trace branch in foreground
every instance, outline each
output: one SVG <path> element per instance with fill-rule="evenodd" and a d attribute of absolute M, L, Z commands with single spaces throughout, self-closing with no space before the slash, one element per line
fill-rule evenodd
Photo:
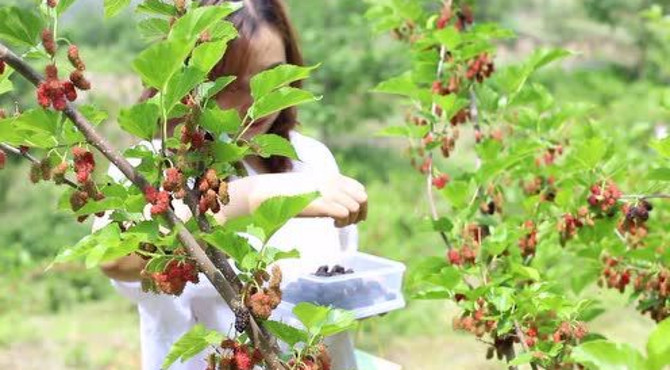
<path fill-rule="evenodd" d="M 240 284 L 234 273 L 235 278 L 229 281 L 206 254 L 203 248 L 175 214 L 172 209 L 168 209 L 164 216 L 172 229 L 176 229 L 179 240 L 196 261 L 199 267 L 227 304 L 231 307 L 238 298 L 238 289 L 234 289 Z M 87 141 L 99 151 L 112 163 L 136 186 L 142 190 L 151 185 L 146 179 L 137 172 L 133 166 L 96 131 L 94 127 L 69 101 L 66 108 L 63 112 L 83 134 Z M 259 327 L 252 317 L 248 333 L 250 338 L 257 339 L 254 343 L 260 350 L 271 369 L 278 369 L 283 368 L 277 356 L 279 351 L 276 341 L 272 336 L 266 334 L 261 336 L 255 335 Z M 3 44 L 0 42 L 0 58 L 26 79 L 37 86 L 44 80 L 41 75 Z M 229 272 L 234 271 L 228 262 L 223 258 L 217 261 L 221 270 Z"/>

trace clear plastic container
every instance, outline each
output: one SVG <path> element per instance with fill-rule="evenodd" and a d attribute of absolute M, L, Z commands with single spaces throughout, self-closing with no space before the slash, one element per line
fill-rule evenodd
<path fill-rule="evenodd" d="M 405 307 L 405 302 L 402 292 L 402 284 L 405 267 L 402 263 L 363 253 L 357 252 L 343 257 L 334 263 L 348 269 L 353 269 L 354 273 L 328 277 L 322 277 L 311 274 L 306 274 L 284 282 L 283 286 L 282 303 L 279 308 L 285 312 L 291 312 L 296 303 L 306 302 L 348 310 L 353 312 L 358 319 L 377 315 Z"/>

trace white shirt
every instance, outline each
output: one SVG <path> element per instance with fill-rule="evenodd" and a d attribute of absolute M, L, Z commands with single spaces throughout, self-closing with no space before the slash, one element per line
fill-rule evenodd
<path fill-rule="evenodd" d="M 202 323 L 205 327 L 227 334 L 233 334 L 234 315 L 202 272 L 199 277 L 201 282 L 196 285 L 188 283 L 182 295 L 178 297 L 142 292 L 140 282 L 124 282 L 112 280 L 113 285 L 119 293 L 137 304 L 140 317 L 140 325 L 142 364 L 142 370 L 159 370 L 173 343 L 197 323 Z M 344 228 L 336 228 L 332 219 L 320 218 L 297 218 L 289 221 L 269 240 L 268 245 L 284 250 L 298 249 L 301 255 L 299 259 L 279 261 L 285 278 L 315 270 L 319 265 L 330 264 L 342 254 L 353 252 L 357 249 L 358 237 L 356 226 L 352 225 Z M 292 172 L 310 172 L 317 176 L 327 176 L 339 172 L 335 159 L 327 147 L 319 141 L 305 136 L 292 130 L 289 136 L 300 161 L 292 160 L 293 166 Z M 202 370 L 205 366 L 205 357 L 212 350 L 207 350 L 184 363 L 176 362 L 169 370 Z M 118 182 L 126 182 L 124 177 L 116 167 L 110 166 L 109 175 Z M 291 314 L 276 310 L 273 314 L 273 319 L 280 319 Z M 173 203 L 179 215 L 179 208 L 186 207 L 181 200 L 174 200 Z M 257 174 L 251 167 L 245 164 L 249 177 Z M 98 218 L 95 222 L 105 223 L 105 218 Z M 139 161 L 131 161 L 132 165 L 137 165 Z M 150 148 L 149 142 L 143 144 Z"/>

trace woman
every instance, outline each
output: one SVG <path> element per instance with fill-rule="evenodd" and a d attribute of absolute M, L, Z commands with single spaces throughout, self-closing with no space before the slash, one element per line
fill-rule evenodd
<path fill-rule="evenodd" d="M 337 165 L 331 153 L 322 143 L 293 131 L 297 123 L 296 108 L 289 108 L 279 113 L 256 120 L 246 132 L 246 138 L 265 133 L 273 133 L 289 139 L 295 148 L 300 160 L 296 161 L 281 157 L 262 158 L 257 156 L 248 156 L 242 161 L 250 176 L 230 181 L 229 188 L 231 202 L 214 216 L 221 225 L 228 219 L 249 213 L 265 200 L 278 195 L 290 195 L 319 191 L 322 195 L 302 212 L 303 218 L 291 220 L 271 239 L 270 246 L 286 249 L 297 248 L 301 253 L 300 261 L 288 261 L 282 264 L 285 276 L 303 273 L 322 264 L 328 264 L 339 255 L 356 249 L 357 237 L 355 224 L 367 217 L 367 195 L 363 186 L 354 180 L 340 175 Z M 101 270 L 110 277 L 119 292 L 139 305 L 143 370 L 159 369 L 172 344 L 196 323 L 201 323 L 210 328 L 231 334 L 235 317 L 202 274 L 198 285 L 189 284 L 180 297 L 142 293 L 139 280 L 145 261 L 137 255 L 131 255 L 103 265 Z M 229 17 L 239 31 L 239 37 L 232 42 L 226 53 L 210 75 L 212 80 L 225 75 L 235 75 L 237 79 L 217 95 L 216 100 L 222 109 L 236 109 L 244 113 L 252 103 L 249 86 L 249 78 L 262 71 L 284 63 L 302 65 L 303 60 L 284 5 L 280 0 L 245 0 L 243 8 Z M 171 369 L 204 369 L 204 353 L 185 363 L 172 365 Z M 190 210 L 180 201 L 175 200 L 172 204 L 179 216 L 184 220 L 191 217 Z M 104 217 L 95 220 L 94 231 L 110 221 Z M 122 181 L 122 175 L 113 166 L 109 172 L 112 177 Z M 203 4 L 210 5 L 220 2 L 215 0 L 204 0 Z"/>

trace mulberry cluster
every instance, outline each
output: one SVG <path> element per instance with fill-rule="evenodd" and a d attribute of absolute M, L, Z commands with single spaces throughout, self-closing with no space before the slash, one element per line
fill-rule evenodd
<path fill-rule="evenodd" d="M 105 199 L 104 194 L 99 191 L 95 183 L 91 180 L 87 180 L 80 189 L 73 192 L 70 197 L 70 204 L 73 211 L 76 212 L 85 206 L 90 200 L 99 201 Z M 85 221 L 88 216 L 87 215 L 79 216 L 78 221 L 81 222 Z M 104 211 L 96 213 L 96 216 L 101 217 L 104 215 Z M 63 167 L 60 165 L 56 168 L 60 171 L 59 167 Z"/>
<path fill-rule="evenodd" d="M 643 239 L 648 235 L 648 228 L 646 223 L 649 218 L 649 214 L 653 210 L 653 206 L 647 200 L 643 200 L 634 205 L 626 204 L 621 208 L 625 216 L 620 222 L 618 226 L 619 231 L 625 234 L 630 242 L 629 244 L 635 247 L 643 245 Z"/>
<path fill-rule="evenodd" d="M 468 69 L 466 72 L 466 78 L 470 80 L 475 80 L 480 83 L 491 76 L 495 72 L 495 67 L 493 61 L 488 53 L 483 53 L 476 58 L 469 61 L 468 64 Z"/>
<path fill-rule="evenodd" d="M 592 210 L 599 214 L 604 214 L 611 218 L 615 214 L 617 209 L 616 206 L 618 200 L 622 196 L 621 192 L 613 182 L 610 182 L 606 185 L 595 184 L 591 186 L 589 195 L 587 199 L 588 203 Z"/>
<path fill-rule="evenodd" d="M 474 15 L 472 10 L 469 5 L 463 4 L 459 12 L 457 12 L 457 17 L 458 15 L 457 21 L 455 27 L 459 32 L 465 30 L 466 26 L 472 25 L 474 22 Z"/>
<path fill-rule="evenodd" d="M 484 299 L 480 298 L 476 302 L 474 310 L 464 312 L 462 316 L 454 318 L 452 323 L 455 330 L 463 330 L 474 334 L 480 338 L 496 329 L 497 325 L 497 322 L 493 320 L 488 320 L 484 318 L 488 315 L 488 310 Z"/>
<path fill-rule="evenodd" d="M 632 276 L 632 270 L 620 267 L 620 260 L 612 257 L 604 257 L 604 261 L 605 267 L 602 273 L 602 277 L 598 284 L 602 286 L 606 284 L 608 288 L 613 288 L 618 290 L 622 293 L 624 292 L 626 287 L 630 284 Z"/>
<path fill-rule="evenodd" d="M 186 145 L 190 144 L 190 147 L 197 150 L 203 148 L 205 144 L 205 133 L 201 130 L 196 128 L 189 124 L 182 126 L 181 139 L 181 143 Z"/>
<path fill-rule="evenodd" d="M 168 192 L 164 191 L 159 191 L 152 186 L 147 186 L 144 190 L 145 198 L 148 203 L 152 204 L 150 211 L 152 216 L 158 215 L 167 212 L 170 204 L 170 196 Z"/>
<path fill-rule="evenodd" d="M 519 242 L 519 246 L 523 257 L 533 256 L 535 254 L 537 243 L 537 229 L 533 221 L 529 220 L 524 223 L 524 228 L 526 233 Z"/>
<path fill-rule="evenodd" d="M 464 108 L 460 110 L 450 119 L 451 126 L 455 126 L 468 122 L 471 118 L 471 114 L 469 109 L 468 108 Z"/>
<path fill-rule="evenodd" d="M 588 330 L 586 326 L 583 322 L 578 321 L 573 324 L 566 322 L 562 322 L 558 328 L 553 334 L 553 339 L 554 343 L 560 343 L 571 342 L 574 340 L 578 341 L 584 338 L 588 334 Z"/>
<path fill-rule="evenodd" d="M 432 180 L 432 184 L 438 189 L 442 189 L 447 185 L 450 180 L 450 178 L 448 174 L 447 174 L 442 173 L 437 176 L 435 176 Z"/>
<path fill-rule="evenodd" d="M 490 231 L 489 226 L 485 225 L 470 224 L 466 228 L 463 236 L 464 239 L 472 241 L 476 245 L 480 245 L 483 239 L 490 236 Z"/>
<path fill-rule="evenodd" d="M 558 223 L 558 228 L 560 235 L 560 239 L 562 246 L 569 240 L 576 236 L 577 232 L 585 225 L 593 226 L 594 224 L 593 220 L 590 218 L 588 210 L 586 207 L 581 207 L 576 216 L 572 214 L 568 213 L 564 214 L 561 219 Z"/>
<path fill-rule="evenodd" d="M 178 296 L 182 293 L 188 281 L 196 285 L 199 281 L 198 272 L 195 263 L 189 260 L 184 261 L 172 260 L 167 265 L 163 272 L 149 274 L 155 285 L 158 290 L 163 293 Z M 147 273 L 143 271 L 144 276 L 148 275 Z"/>
<path fill-rule="evenodd" d="M 165 178 L 162 184 L 163 189 L 168 192 L 171 192 L 176 199 L 180 199 L 184 198 L 186 194 L 184 177 L 181 171 L 175 167 L 171 167 L 166 170 L 165 174 Z"/>
<path fill-rule="evenodd" d="M 272 275 L 268 278 L 267 273 L 259 275 L 257 280 L 261 280 L 261 283 L 255 282 L 259 285 L 267 281 L 268 287 L 259 287 L 255 285 L 247 285 L 245 304 L 255 318 L 266 320 L 270 317 L 273 310 L 281 303 L 282 295 L 280 285 L 282 278 L 282 274 L 279 266 L 275 265 L 272 269 Z"/>
<path fill-rule="evenodd" d="M 452 11 L 451 4 L 449 3 L 445 3 L 437 20 L 436 21 L 436 28 L 438 29 L 442 29 L 446 28 L 452 17 Z"/>
<path fill-rule="evenodd" d="M 228 191 L 228 183 L 218 178 L 216 171 L 212 169 L 208 169 L 200 180 L 198 188 L 201 194 L 199 202 L 199 209 L 200 213 L 206 213 L 209 209 L 214 213 L 219 213 L 221 204 L 226 205 L 230 202 Z"/>
<path fill-rule="evenodd" d="M 52 173 L 50 161 L 48 157 L 44 157 L 41 161 L 33 163 L 31 166 L 30 175 L 30 181 L 35 184 L 42 180 L 49 181 L 51 178 Z"/>
<path fill-rule="evenodd" d="M 553 202 L 555 200 L 558 190 L 555 185 L 555 179 L 552 175 L 547 178 L 539 176 L 523 184 L 524 193 L 528 196 L 540 195 L 541 201 Z"/>
<path fill-rule="evenodd" d="M 227 339 L 221 342 L 220 349 L 215 353 L 213 353 L 209 356 L 207 370 L 251 370 L 257 365 L 261 364 L 263 360 L 262 355 L 258 349 L 251 348 L 249 345 L 242 344 L 230 339 Z"/>
<path fill-rule="evenodd" d="M 89 151 L 81 147 L 74 147 L 72 151 L 74 158 L 74 168 L 76 173 L 77 181 L 82 184 L 86 183 L 89 179 L 91 175 L 95 168 L 95 162 L 93 154 Z"/>
<path fill-rule="evenodd" d="M 444 158 L 449 158 L 452 152 L 454 151 L 455 147 L 456 138 L 455 137 L 445 136 L 442 140 L 442 142 L 440 148 L 442 154 Z"/>
<path fill-rule="evenodd" d="M 456 93 L 460 90 L 460 79 L 457 75 L 453 75 L 449 80 L 448 84 L 445 85 L 442 81 L 434 81 L 432 87 L 432 92 L 435 94 L 444 96 L 449 94 Z"/>
<path fill-rule="evenodd" d="M 477 256 L 477 250 L 467 245 L 463 245 L 460 249 L 452 248 L 447 252 L 447 256 L 448 262 L 452 265 L 457 266 L 470 265 L 474 264 Z"/>
<path fill-rule="evenodd" d="M 65 109 L 68 101 L 75 101 L 77 98 L 77 94 L 74 85 L 68 81 L 60 81 L 58 78 L 58 68 L 54 65 L 47 65 L 45 72 L 46 80 L 39 84 L 37 91 L 37 99 L 39 104 L 44 108 L 48 108 L 52 105 L 55 110 L 61 111 Z"/>
<path fill-rule="evenodd" d="M 332 360 L 330 355 L 325 345 L 324 344 L 320 344 L 309 354 L 301 359 L 300 363 L 296 365 L 296 361 L 295 357 L 288 362 L 289 367 L 294 368 L 300 370 L 330 370 L 332 367 Z"/>
<path fill-rule="evenodd" d="M 549 148 L 539 157 L 535 159 L 535 163 L 537 167 L 541 167 L 543 165 L 548 166 L 553 165 L 558 157 L 562 155 L 564 150 L 562 145 L 556 145 Z"/>

